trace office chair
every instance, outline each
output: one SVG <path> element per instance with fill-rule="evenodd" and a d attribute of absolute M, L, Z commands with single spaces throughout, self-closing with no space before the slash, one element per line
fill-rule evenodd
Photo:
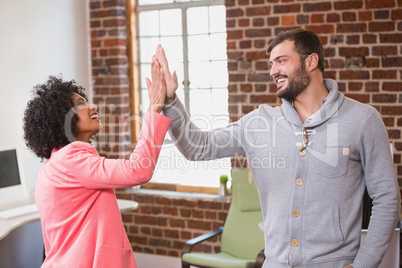
<path fill-rule="evenodd" d="M 249 182 L 249 170 L 242 170 L 236 169 L 232 171 L 232 200 L 224 226 L 219 229 L 192 239 L 186 242 L 182 251 L 182 268 L 189 268 L 190 265 L 198 267 L 231 268 L 255 268 L 257 256 L 264 247 L 264 233 L 258 228 L 258 223 L 262 221 L 262 217 L 258 192 L 253 181 Z M 213 254 L 209 253 L 192 253 L 191 250 L 194 246 L 206 240 L 221 235 L 221 244 L 220 253 Z"/>

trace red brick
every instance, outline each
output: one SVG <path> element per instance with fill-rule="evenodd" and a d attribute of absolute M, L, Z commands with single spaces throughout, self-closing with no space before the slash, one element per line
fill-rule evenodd
<path fill-rule="evenodd" d="M 245 81 L 245 77 L 247 77 L 243 74 L 229 74 L 229 81 L 232 82 L 241 82 Z"/>
<path fill-rule="evenodd" d="M 327 17 L 326 19 L 328 23 L 335 23 L 340 21 L 340 15 L 335 13 L 330 13 L 326 15 Z"/>
<path fill-rule="evenodd" d="M 241 9 L 240 8 L 230 9 L 227 8 L 226 11 L 226 16 L 227 18 L 240 17 L 244 16 L 244 11 Z"/>
<path fill-rule="evenodd" d="M 250 84 L 242 84 L 240 88 L 240 91 L 243 92 L 252 92 L 253 88 L 254 87 Z"/>
<path fill-rule="evenodd" d="M 340 71 L 339 75 L 341 80 L 353 80 L 358 79 L 356 80 L 365 79 L 369 79 L 370 77 L 370 73 L 367 71 L 358 71 L 348 70 L 346 71 Z"/>
<path fill-rule="evenodd" d="M 345 57 L 358 57 L 365 56 L 369 55 L 369 51 L 368 47 L 361 47 L 357 48 L 351 47 L 340 47 L 339 50 L 339 55 Z"/>
<path fill-rule="evenodd" d="M 349 91 L 361 91 L 363 87 L 363 83 L 361 82 L 350 82 L 349 81 L 348 86 Z"/>
<path fill-rule="evenodd" d="M 272 103 L 276 103 L 277 99 L 278 98 L 274 95 L 251 95 L 250 98 L 250 103 L 257 104 L 261 104 L 268 103 L 268 104 Z"/>
<path fill-rule="evenodd" d="M 402 82 L 383 82 L 382 89 L 382 91 L 397 91 L 395 92 L 401 91 L 402 86 Z"/>
<path fill-rule="evenodd" d="M 384 115 L 402 115 L 402 106 L 382 106 L 381 109 L 381 114 Z"/>
<path fill-rule="evenodd" d="M 351 45 L 349 44 L 356 45 L 360 43 L 360 36 L 358 35 L 350 35 L 352 36 L 347 36 L 346 43 L 346 44 Z"/>
<path fill-rule="evenodd" d="M 262 18 L 254 18 L 252 21 L 252 26 L 255 27 L 260 27 L 265 26 L 265 20 Z"/>
<path fill-rule="evenodd" d="M 397 46 L 374 46 L 372 49 L 372 55 L 382 55 L 386 56 L 391 55 L 397 55 L 398 53 L 397 48 L 398 50 Z"/>
<path fill-rule="evenodd" d="M 369 21 L 373 20 L 373 15 L 372 11 L 362 11 L 358 12 L 358 20 L 361 21 Z"/>
<path fill-rule="evenodd" d="M 274 14 L 285 13 L 297 13 L 301 12 L 301 5 L 299 4 L 291 4 L 287 5 L 275 5 L 274 8 L 273 12 Z"/>
<path fill-rule="evenodd" d="M 391 19 L 395 21 L 402 20 L 402 9 L 399 9 L 395 10 L 391 10 Z"/>
<path fill-rule="evenodd" d="M 274 26 L 279 25 L 279 17 L 271 17 L 271 16 L 267 18 L 267 25 L 270 26 Z"/>
<path fill-rule="evenodd" d="M 336 1 L 334 4 L 334 9 L 337 10 L 346 10 L 357 9 L 361 9 L 363 6 L 363 1 L 361 0 L 357 0 L 359 1 Z"/>
<path fill-rule="evenodd" d="M 395 29 L 395 23 L 393 22 L 370 22 L 369 25 L 369 32 L 381 32 L 394 31 Z"/>
<path fill-rule="evenodd" d="M 402 57 L 381 57 L 382 67 L 402 67 Z"/>
<path fill-rule="evenodd" d="M 343 13 L 342 14 L 342 20 L 345 21 L 352 22 L 357 20 L 357 18 L 356 13 L 352 12 L 345 12 Z"/>
<path fill-rule="evenodd" d="M 245 54 L 245 58 L 247 61 L 251 61 L 261 59 L 266 59 L 267 57 L 266 51 L 264 50 L 260 51 L 256 51 L 246 52 Z"/>
<path fill-rule="evenodd" d="M 363 103 L 369 103 L 370 101 L 370 96 L 367 94 L 356 94 L 346 93 L 345 96 L 346 96 L 353 99 Z"/>
<path fill-rule="evenodd" d="M 266 5 L 264 6 L 254 6 L 246 9 L 246 16 L 251 16 L 249 17 L 256 16 L 265 16 L 270 15 L 271 11 L 271 6 Z"/>
<path fill-rule="evenodd" d="M 385 43 L 395 43 L 399 44 L 402 43 L 402 34 L 380 34 L 380 43 L 384 44 Z"/>
<path fill-rule="evenodd" d="M 372 98 L 373 103 L 374 102 L 383 103 L 396 103 L 397 99 L 397 95 L 393 94 L 374 94 Z"/>
<path fill-rule="evenodd" d="M 211 222 L 209 222 L 201 221 L 189 220 L 187 224 L 188 224 L 188 228 L 202 230 L 211 230 Z"/>
<path fill-rule="evenodd" d="M 369 68 L 378 68 L 380 65 L 380 59 L 378 58 L 366 58 L 366 66 L 364 67 Z"/>
<path fill-rule="evenodd" d="M 346 24 L 337 24 L 337 33 L 352 33 L 365 32 L 367 31 L 367 27 L 365 23 L 358 23 L 348 24 L 344 23 Z"/>
<path fill-rule="evenodd" d="M 282 25 L 286 26 L 291 25 L 295 25 L 295 16 L 293 15 L 284 15 L 286 16 L 282 16 L 281 21 L 282 21 Z"/>
<path fill-rule="evenodd" d="M 306 28 L 318 34 L 330 34 L 335 32 L 334 27 L 334 25 L 330 24 L 325 24 L 321 25 L 310 25 L 306 26 Z"/>
<path fill-rule="evenodd" d="M 126 26 L 126 20 L 124 19 L 106 19 L 105 21 L 104 19 L 102 23 L 103 27 L 107 28 L 111 27 Z"/>
<path fill-rule="evenodd" d="M 240 18 L 242 19 L 238 19 L 238 25 L 241 27 L 245 27 L 250 26 L 250 19 L 248 18 Z"/>
<path fill-rule="evenodd" d="M 267 74 L 261 73 L 250 73 L 249 75 L 248 73 L 247 81 L 250 82 L 266 82 L 271 81 L 271 79 L 268 73 Z"/>
<path fill-rule="evenodd" d="M 246 29 L 245 32 L 245 37 L 249 38 L 258 37 L 268 37 L 272 35 L 271 30 L 270 28 L 264 28 L 260 29 Z"/>
<path fill-rule="evenodd" d="M 380 0 L 382 1 L 376 0 L 365 0 L 365 7 L 368 9 L 375 9 L 390 8 L 395 7 L 395 0 Z"/>
<path fill-rule="evenodd" d="M 382 79 L 380 80 L 387 79 L 396 79 L 397 77 L 397 71 L 395 70 L 374 70 L 372 76 L 373 79 Z"/>
<path fill-rule="evenodd" d="M 107 47 L 120 46 L 124 46 L 124 48 L 127 44 L 126 43 L 126 39 L 123 39 L 116 38 L 112 39 L 105 39 L 103 42 L 104 46 Z"/>
<path fill-rule="evenodd" d="M 303 12 L 315 12 L 326 11 L 330 11 L 332 8 L 332 6 L 330 2 L 322 2 L 318 3 L 307 3 L 303 4 Z"/>
<path fill-rule="evenodd" d="M 376 43 L 377 41 L 377 35 L 371 34 L 364 34 L 363 37 L 363 43 Z"/>
<path fill-rule="evenodd" d="M 206 208 L 211 209 L 218 210 L 222 209 L 222 203 L 217 202 L 213 202 L 201 200 L 199 200 L 198 203 L 198 208 Z"/>
<path fill-rule="evenodd" d="M 229 40 L 242 39 L 243 37 L 243 30 L 227 30 L 227 39 Z"/>
<path fill-rule="evenodd" d="M 323 23 L 325 22 L 324 15 L 325 14 L 312 14 L 311 17 L 311 23 Z"/>

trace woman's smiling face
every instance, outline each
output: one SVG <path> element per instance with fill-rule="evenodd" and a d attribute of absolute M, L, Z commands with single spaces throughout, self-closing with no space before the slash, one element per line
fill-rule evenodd
<path fill-rule="evenodd" d="M 102 129 L 102 125 L 98 114 L 96 105 L 88 104 L 87 100 L 78 94 L 73 92 L 72 98 L 74 105 L 73 109 L 75 113 L 78 117 L 77 127 L 78 133 L 75 138 L 76 140 L 85 142 L 89 142 L 92 136 L 98 133 Z"/>

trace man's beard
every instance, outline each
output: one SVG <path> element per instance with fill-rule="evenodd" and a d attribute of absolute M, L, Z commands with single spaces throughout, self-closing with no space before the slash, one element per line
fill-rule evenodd
<path fill-rule="evenodd" d="M 299 68 L 289 77 L 288 86 L 283 91 L 279 91 L 277 94 L 278 98 L 285 99 L 289 101 L 294 101 L 298 95 L 302 93 L 307 87 L 310 83 L 311 79 L 309 75 L 307 74 L 304 63 L 302 61 Z"/>

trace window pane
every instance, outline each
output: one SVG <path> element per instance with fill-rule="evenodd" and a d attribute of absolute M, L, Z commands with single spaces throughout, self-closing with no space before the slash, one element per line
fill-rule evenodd
<path fill-rule="evenodd" d="M 171 9 L 167 10 L 164 10 L 160 11 L 160 17 L 161 25 L 160 23 L 161 31 L 162 32 L 160 32 L 162 36 L 177 35 L 181 35 L 182 33 L 182 27 L 181 10 L 179 9 Z"/>
<path fill-rule="evenodd" d="M 228 78 L 227 65 L 226 61 L 213 61 L 210 66 L 211 78 L 211 85 L 213 88 L 218 87 L 227 87 L 228 85 Z"/>
<path fill-rule="evenodd" d="M 209 42 L 209 36 L 207 35 L 198 35 L 196 36 L 189 36 L 188 39 L 188 55 L 189 61 L 203 61 L 208 60 L 210 59 Z"/>
<path fill-rule="evenodd" d="M 149 64 L 141 64 L 141 79 L 141 88 L 147 88 L 146 84 L 145 77 L 147 77 L 151 79 L 151 65 Z"/>
<path fill-rule="evenodd" d="M 183 43 L 182 36 L 178 36 L 180 37 L 163 37 L 160 39 L 160 43 L 164 49 L 168 60 L 170 71 L 176 70 L 179 78 L 183 79 Z"/>
<path fill-rule="evenodd" d="M 227 88 L 214 88 L 212 91 L 212 98 L 211 96 L 212 102 L 213 110 L 213 115 L 226 115 L 225 117 L 227 121 L 224 122 L 228 122 L 228 117 L 227 118 L 228 112 L 228 92 Z"/>
<path fill-rule="evenodd" d="M 148 92 L 147 88 L 143 89 L 142 87 L 141 92 L 141 105 L 140 109 L 142 113 L 142 114 L 146 114 L 145 113 L 147 110 L 149 106 L 149 101 Z"/>
<path fill-rule="evenodd" d="M 197 62 L 193 63 L 189 63 L 189 75 L 190 87 L 193 88 L 197 89 L 202 88 L 210 88 L 211 75 L 210 62 Z"/>
<path fill-rule="evenodd" d="M 198 7 L 194 8 L 189 8 L 187 12 L 187 32 L 189 35 L 198 34 L 203 34 L 208 33 L 209 26 L 208 23 L 208 8 L 206 7 Z"/>
<path fill-rule="evenodd" d="M 213 6 L 209 7 L 210 32 L 215 33 L 213 32 L 218 32 L 225 33 L 226 31 L 226 10 L 224 6 Z"/>
<path fill-rule="evenodd" d="M 187 161 L 184 157 L 173 144 L 163 144 L 160 153 L 155 171 L 152 178 L 151 182 L 172 183 L 176 183 L 184 185 L 215 187 L 219 187 L 219 176 L 226 173 L 230 178 L 230 173 L 231 165 L 230 158 L 226 158 L 209 161 Z"/>
<path fill-rule="evenodd" d="M 139 25 L 139 35 L 142 36 L 159 36 L 159 11 L 148 11 L 144 12 L 139 13 L 139 19 L 141 22 Z"/>
<path fill-rule="evenodd" d="M 209 116 L 211 114 L 212 110 L 211 90 L 207 89 L 190 89 L 190 114 L 193 116 L 198 116 L 207 115 Z"/>
<path fill-rule="evenodd" d="M 218 34 L 212 34 L 211 33 L 210 38 L 211 60 L 225 60 L 227 59 L 226 46 L 226 33 L 220 33 Z"/>
<path fill-rule="evenodd" d="M 160 40 L 157 36 L 156 38 L 140 38 L 140 59 L 141 63 L 150 63 L 153 55 L 155 54 L 155 50 L 157 46 L 160 42 Z"/>

